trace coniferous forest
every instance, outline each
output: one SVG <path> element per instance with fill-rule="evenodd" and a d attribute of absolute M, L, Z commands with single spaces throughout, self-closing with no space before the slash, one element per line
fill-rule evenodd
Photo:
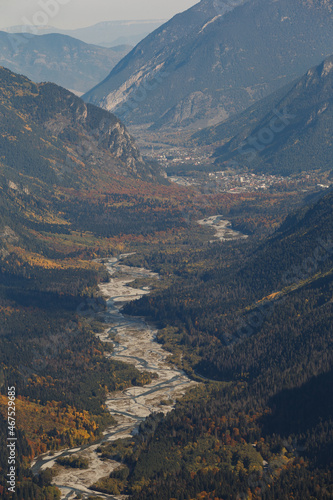
<path fill-rule="evenodd" d="M 107 79 L 83 99 L 53 83 L 35 83 L 0 66 L 0 498 L 11 500 L 60 500 L 64 498 L 151 500 L 325 500 L 333 499 L 333 276 L 332 89 L 333 63 L 324 40 L 307 24 L 311 14 L 326 31 L 333 14 L 333 1 L 297 1 L 292 8 L 283 0 L 221 3 L 205 0 L 149 36 L 115 68 Z M 294 37 L 283 42 L 285 53 L 273 60 L 292 61 L 289 78 L 270 60 L 275 75 L 252 75 L 243 63 L 244 43 L 259 47 L 245 21 L 250 12 L 257 12 L 256 25 L 267 38 L 267 25 L 275 29 L 268 47 L 275 47 L 280 29 L 290 37 L 290 18 L 300 21 Z M 199 81 L 202 52 L 221 70 L 215 59 L 226 61 L 230 79 L 237 75 L 238 91 L 218 87 L 213 77 L 210 85 L 180 98 L 173 79 L 183 71 L 189 89 Z M 295 118 L 259 148 L 252 163 L 246 162 L 239 148 L 268 132 L 279 108 Z M 131 99 L 141 84 L 146 90 L 142 118 L 136 105 L 134 118 L 126 116 L 126 125 L 107 109 L 112 99 Z M 147 83 L 165 63 L 166 40 L 174 48 L 167 65 L 174 70 L 168 92 L 158 99 L 168 80 L 147 91 Z M 217 28 L 230 27 L 244 26 L 242 34 L 234 47 L 224 46 Z M 308 26 L 314 50 L 307 56 L 301 26 Z M 10 457 L 15 465 L 15 488 L 8 489 Z M 169 99 L 170 105 L 162 117 L 150 106 L 160 98 L 161 110 Z M 304 59 L 315 61 L 318 50 L 322 59 L 305 73 Z M 10 436 L 15 436 L 15 451 L 11 456 Z M 214 46 L 214 56 L 202 49 Z M 116 78 L 121 92 L 111 88 Z M 206 119 L 214 102 L 213 119 Z M 186 72 L 195 67 L 195 79 Z M 134 67 L 130 78 L 125 68 Z M 109 93 L 100 98 L 104 86 Z"/>

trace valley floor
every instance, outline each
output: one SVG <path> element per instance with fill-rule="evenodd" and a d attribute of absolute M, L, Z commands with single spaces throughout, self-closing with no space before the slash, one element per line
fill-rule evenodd
<path fill-rule="evenodd" d="M 168 354 L 156 340 L 156 330 L 139 317 L 126 317 L 119 311 L 126 302 L 139 298 L 150 291 L 146 289 L 135 289 L 128 285 L 137 278 L 158 276 L 144 269 L 128 267 L 121 264 L 122 255 L 119 259 L 113 258 L 109 260 L 106 265 L 111 277 L 109 282 L 100 285 L 100 291 L 107 301 L 107 311 L 95 314 L 99 320 L 105 322 L 106 328 L 99 336 L 102 342 L 114 342 L 114 350 L 112 354 L 106 354 L 116 360 L 133 364 L 140 370 L 151 372 L 157 377 L 152 383 L 143 387 L 132 387 L 126 390 L 110 394 L 106 402 L 106 406 L 117 421 L 117 425 L 108 429 L 104 432 L 103 443 L 114 441 L 120 438 L 125 438 L 136 432 L 137 426 L 147 417 L 154 412 L 160 412 L 167 413 L 173 409 L 177 399 L 183 396 L 186 390 L 197 383 L 187 377 L 185 373 L 168 363 Z M 76 494 L 80 492 L 84 499 L 94 493 L 88 488 L 101 478 L 106 476 L 119 467 L 121 463 L 111 460 L 101 459 L 96 451 L 101 442 L 94 444 L 59 452 L 52 456 L 48 454 L 41 457 L 34 461 L 32 468 L 34 473 L 54 466 L 57 474 L 53 482 L 61 489 L 62 499 L 75 498 Z M 57 458 L 72 455 L 78 456 L 89 460 L 89 469 L 67 469 L 55 463 Z M 116 497 L 99 493 L 98 496 L 106 499 L 116 498 L 120 500 L 123 496 Z"/>

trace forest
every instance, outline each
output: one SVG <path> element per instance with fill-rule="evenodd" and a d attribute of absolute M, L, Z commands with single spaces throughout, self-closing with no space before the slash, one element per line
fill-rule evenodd
<path fill-rule="evenodd" d="M 330 498 L 333 436 L 332 377 L 332 312 L 333 242 L 332 193 L 288 217 L 279 229 L 267 239 L 245 248 L 243 243 L 217 245 L 188 254 L 174 253 L 166 263 L 162 252 L 144 256 L 149 266 L 163 274 L 177 273 L 177 280 L 145 297 L 126 306 L 126 313 L 147 316 L 158 322 L 160 329 L 159 340 L 173 355 L 173 359 L 193 377 L 205 382 L 205 390 L 179 403 L 175 413 L 167 416 L 150 429 L 149 437 L 139 437 L 133 444 L 133 453 L 124 455 L 124 462 L 131 470 L 126 485 L 135 499 L 154 498 L 158 490 L 160 498 L 208 499 L 243 498 L 311 498 Z M 260 454 L 255 465 L 248 454 L 249 446 Z M 171 471 L 164 466 L 170 462 Z"/>

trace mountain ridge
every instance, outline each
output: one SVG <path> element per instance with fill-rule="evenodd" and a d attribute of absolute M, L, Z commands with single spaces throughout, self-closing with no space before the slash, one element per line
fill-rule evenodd
<path fill-rule="evenodd" d="M 235 164 L 251 169 L 257 172 L 266 172 L 287 175 L 313 169 L 332 170 L 331 162 L 333 147 L 331 132 L 333 125 L 333 56 L 329 56 L 318 65 L 311 68 L 300 79 L 252 106 L 242 114 L 216 126 L 200 131 L 193 136 L 193 141 L 198 144 L 216 144 L 217 148 L 214 154 L 216 164 L 221 166 Z M 277 116 L 283 116 L 284 112 L 288 118 L 285 122 L 277 120 Z M 272 126 L 273 120 L 277 127 Z"/>
<path fill-rule="evenodd" d="M 106 76 L 110 65 L 115 66 L 129 50 L 126 46 L 119 49 L 104 48 L 96 45 L 91 45 L 66 35 L 53 33 L 39 36 L 27 33 L 17 34 L 11 34 L 0 31 L 0 66 L 4 66 L 17 73 L 23 74 L 33 81 L 51 81 L 70 90 L 83 93 L 100 81 Z"/>
<path fill-rule="evenodd" d="M 75 38 L 89 44 L 97 45 L 103 47 L 112 47 L 119 44 L 131 45 L 135 45 L 152 31 L 167 20 L 157 19 L 155 20 L 143 20 L 103 21 L 93 25 L 81 28 L 65 30 L 59 29 L 52 26 L 29 26 L 19 25 L 3 29 L 8 33 L 32 33 L 38 35 L 57 33 Z"/>
<path fill-rule="evenodd" d="M 106 111 L 86 103 L 70 92 L 52 83 L 36 84 L 23 76 L 17 75 L 5 68 L 0 68 L 0 81 L 1 93 L 0 110 L 2 117 L 1 151 L 3 158 L 19 171 L 25 171 L 36 168 L 36 164 L 42 165 L 41 170 L 44 176 L 49 173 L 53 180 L 68 177 L 68 182 L 74 182 L 81 169 L 89 176 L 90 166 L 108 169 L 117 175 L 153 178 L 152 170 L 143 160 L 132 138 L 125 127 L 118 118 Z M 42 152 L 43 161 L 36 161 L 36 151 Z M 20 140 L 16 137 L 20 131 Z M 35 147 L 30 147 L 33 142 Z"/>
<path fill-rule="evenodd" d="M 217 123 L 243 110 L 254 102 L 298 77 L 308 68 L 311 63 L 315 64 L 331 53 L 333 42 L 332 1 L 311 3 L 297 0 L 291 4 L 285 0 L 248 0 L 244 2 L 227 2 L 231 10 L 223 11 L 225 3 L 204 0 L 173 18 L 142 41 L 115 67 L 104 81 L 85 94 L 84 99 L 114 112 L 125 119 L 126 124 L 153 124 L 154 128 L 181 127 L 201 127 Z M 307 31 L 307 42 L 303 37 Z"/>

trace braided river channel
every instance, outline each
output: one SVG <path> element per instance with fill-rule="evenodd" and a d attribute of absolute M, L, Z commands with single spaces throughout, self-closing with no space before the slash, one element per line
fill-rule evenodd
<path fill-rule="evenodd" d="M 107 476 L 121 465 L 117 461 L 101 459 L 97 449 L 101 443 L 105 443 L 133 435 L 142 421 L 154 412 L 168 413 L 173 409 L 177 399 L 181 398 L 189 387 L 197 385 L 185 373 L 168 362 L 168 354 L 156 340 L 157 329 L 147 324 L 143 318 L 127 316 L 120 311 L 123 305 L 130 301 L 137 299 L 150 292 L 147 288 L 137 289 L 129 285 L 138 278 L 153 278 L 158 279 L 158 275 L 142 268 L 131 267 L 121 264 L 125 255 L 120 255 L 119 258 L 111 258 L 105 264 L 110 275 L 110 281 L 99 285 L 99 290 L 107 302 L 107 310 L 94 313 L 95 318 L 105 323 L 105 329 L 98 335 L 103 342 L 112 342 L 114 348 L 112 354 L 106 354 L 116 360 L 131 364 L 141 371 L 148 371 L 158 376 L 153 382 L 143 387 L 131 387 L 123 391 L 110 393 L 106 402 L 107 408 L 117 421 L 116 425 L 105 430 L 102 438 L 96 443 L 75 448 L 63 450 L 51 455 L 47 453 L 34 460 L 32 467 L 34 473 L 54 466 L 57 473 L 53 481 L 60 489 L 62 499 L 75 499 L 79 493 L 84 498 L 97 496 L 102 498 L 122 500 L 127 497 L 123 495 L 117 496 L 94 492 L 88 488 L 101 478 Z M 89 469 L 68 469 L 55 463 L 57 457 L 73 455 L 88 459 Z"/>

